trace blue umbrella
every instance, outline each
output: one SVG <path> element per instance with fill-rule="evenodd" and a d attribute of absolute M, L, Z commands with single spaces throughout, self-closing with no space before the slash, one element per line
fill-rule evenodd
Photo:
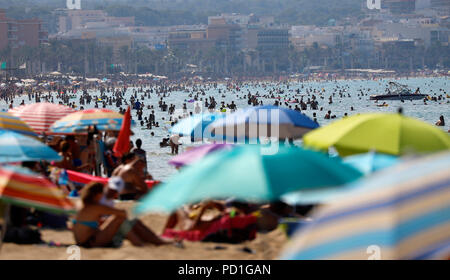
<path fill-rule="evenodd" d="M 33 138 L 11 131 L 4 130 L 0 130 L 0 163 L 8 163 L 28 161 L 38 161 L 42 160 L 51 161 L 61 161 L 62 157 L 57 154 L 54 150 L 37 140 Z"/>
<path fill-rule="evenodd" d="M 357 169 L 367 175 L 374 172 L 385 168 L 390 167 L 398 163 L 399 160 L 398 157 L 390 155 L 371 152 L 370 153 L 354 155 L 352 156 L 346 157 L 342 160 L 346 163 Z"/>
<path fill-rule="evenodd" d="M 260 106 L 258 107 L 253 107 L 238 111 L 224 118 L 217 121 L 212 124 L 212 132 L 216 135 L 224 135 L 231 139 L 256 138 L 260 138 L 265 137 L 283 139 L 290 138 L 295 139 L 300 138 L 306 133 L 313 129 L 318 128 L 318 124 L 305 115 L 297 111 L 281 107 L 273 106 Z"/>
<path fill-rule="evenodd" d="M 224 117 L 224 115 L 220 114 L 211 114 L 208 113 L 204 114 L 197 114 L 187 118 L 183 119 L 173 126 L 169 131 L 170 133 L 177 134 L 181 136 L 189 136 L 192 142 L 196 141 L 200 141 L 206 138 L 213 138 L 210 132 L 209 127 L 215 121 Z"/>

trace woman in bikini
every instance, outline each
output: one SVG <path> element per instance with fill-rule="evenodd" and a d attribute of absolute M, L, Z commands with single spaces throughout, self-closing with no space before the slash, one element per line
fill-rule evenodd
<path fill-rule="evenodd" d="M 90 183 L 84 187 L 81 194 L 81 198 L 83 203 L 83 208 L 77 214 L 76 218 L 72 221 L 73 225 L 73 231 L 75 239 L 78 245 L 86 248 L 99 247 L 120 247 L 124 239 L 128 239 L 134 246 L 142 246 L 146 244 L 162 245 L 174 243 L 160 238 L 138 220 L 127 220 L 127 216 L 126 211 L 102 205 L 100 202 L 104 194 L 104 186 L 100 183 Z"/>

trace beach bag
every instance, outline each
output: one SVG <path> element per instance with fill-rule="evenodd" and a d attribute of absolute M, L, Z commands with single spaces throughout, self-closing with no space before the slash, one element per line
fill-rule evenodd
<path fill-rule="evenodd" d="M 30 228 L 29 228 L 8 227 L 4 238 L 4 242 L 6 243 L 27 244 L 39 244 L 43 243 L 40 232 L 38 230 L 34 230 Z"/>

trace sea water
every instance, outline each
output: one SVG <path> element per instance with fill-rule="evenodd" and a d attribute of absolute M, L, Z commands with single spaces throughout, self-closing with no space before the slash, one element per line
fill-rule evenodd
<path fill-rule="evenodd" d="M 291 82 L 289 86 L 265 83 L 266 87 L 251 85 L 243 86 L 239 92 L 227 89 L 225 84 L 219 84 L 216 88 L 212 87 L 205 91 L 206 96 L 198 95 L 204 100 L 209 96 L 214 96 L 219 107 L 222 101 L 228 104 L 234 101 L 238 109 L 248 107 L 247 98 L 242 98 L 249 93 L 261 95 L 268 94 L 269 90 L 279 89 L 285 91 L 280 96 L 282 100 L 300 99 L 302 95 L 305 102 L 312 97 L 306 94 L 306 89 L 322 92 L 323 100 L 317 92 L 315 94 L 319 103 L 319 108 L 323 107 L 323 111 L 310 109 L 309 105 L 307 111 L 302 112 L 312 118 L 314 111 L 317 115 L 317 120 L 320 125 L 325 125 L 335 120 L 343 117 L 345 113 L 349 115 L 368 112 L 397 112 L 399 107 L 403 107 L 403 114 L 419 119 L 434 125 L 442 114 L 447 123 L 442 129 L 446 131 L 450 128 L 450 98 L 446 98 L 446 94 L 450 95 L 450 80 L 447 76 L 438 78 L 419 78 L 399 79 L 394 81 L 408 86 L 413 92 L 419 87 L 421 93 L 433 96 L 443 95 L 444 99 L 440 101 L 427 101 L 425 105 L 423 100 L 405 101 L 380 101 L 376 103 L 368 98 L 371 94 L 384 94 L 390 80 L 346 80 L 296 83 Z M 167 163 L 172 156 L 170 152 L 170 147 L 160 148 L 159 142 L 168 137 L 170 125 L 168 112 L 162 112 L 158 106 L 159 97 L 154 93 L 142 101 L 140 96 L 144 94 L 138 93 L 138 101 L 144 104 L 143 118 L 148 117 L 151 111 L 147 109 L 147 105 L 153 105 L 156 119 L 160 126 L 148 130 L 140 126 L 135 110 L 131 111 L 135 123 L 133 141 L 139 138 L 143 141 L 143 148 L 147 153 L 149 171 L 156 179 L 164 180 L 177 171 Z M 190 91 L 171 92 L 164 100 L 167 105 L 174 104 L 178 110 L 186 103 L 188 112 L 194 112 L 194 103 L 186 102 L 194 97 L 189 97 Z M 263 105 L 273 105 L 276 99 L 258 97 L 258 101 L 263 101 Z M 15 98 L 13 106 L 18 106 L 22 100 L 29 104 L 28 98 L 24 96 Z M 189 146 L 195 145 L 184 139 L 183 144 L 180 148 L 180 153 Z M 329 109 L 332 115 L 336 115 L 336 119 L 327 120 L 323 118 Z M 125 97 L 128 101 L 133 94 L 134 88 L 128 88 Z M 0 110 L 7 111 L 8 105 L 4 101 L 0 101 Z M 94 108 L 95 102 L 88 105 L 83 105 L 85 109 Z M 328 97 L 334 93 L 333 103 L 329 104 Z M 90 95 L 100 95 L 101 92 L 89 91 Z M 377 107 L 384 102 L 389 106 Z M 343 97 L 339 97 L 339 90 L 343 91 Z M 79 98 L 70 100 L 78 104 Z M 361 89 L 365 96 L 358 96 Z M 110 109 L 119 110 L 113 105 Z M 293 107 L 300 104 L 288 104 Z M 295 91 L 300 88 L 300 95 Z M 103 104 L 99 102 L 99 109 Z M 155 136 L 150 136 L 152 131 Z M 354 111 L 349 110 L 353 107 Z"/>

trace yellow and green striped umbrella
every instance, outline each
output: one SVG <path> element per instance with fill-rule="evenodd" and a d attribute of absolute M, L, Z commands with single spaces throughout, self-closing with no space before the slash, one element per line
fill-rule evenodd
<path fill-rule="evenodd" d="M 37 136 L 36 132 L 29 126 L 23 121 L 19 118 L 12 115 L 13 114 L 1 112 L 0 115 L 0 129 L 12 131 L 29 136 Z"/>

